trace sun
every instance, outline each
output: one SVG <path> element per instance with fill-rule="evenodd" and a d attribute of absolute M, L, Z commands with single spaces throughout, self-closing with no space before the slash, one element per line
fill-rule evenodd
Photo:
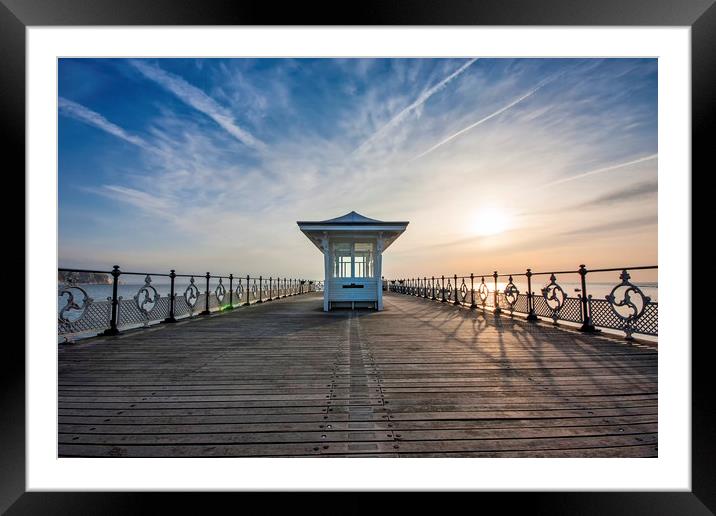
<path fill-rule="evenodd" d="M 472 220 L 471 231 L 478 236 L 487 236 L 496 235 L 505 232 L 509 227 L 509 218 L 505 211 L 497 207 L 484 207 L 474 214 Z"/>

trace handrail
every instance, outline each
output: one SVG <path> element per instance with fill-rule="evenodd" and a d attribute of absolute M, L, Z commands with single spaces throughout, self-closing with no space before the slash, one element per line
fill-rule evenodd
<path fill-rule="evenodd" d="M 658 269 L 658 265 L 589 269 L 581 263 L 578 269 L 533 272 L 529 267 L 525 272 L 506 274 L 495 271 L 489 274 L 463 276 L 453 275 L 430 276 L 385 280 L 386 290 L 456 305 L 465 305 L 472 309 L 482 308 L 483 312 L 490 311 L 497 315 L 507 311 L 511 317 L 517 314 L 525 315 L 528 321 L 535 322 L 541 319 L 551 319 L 555 325 L 559 321 L 579 324 L 582 332 L 600 332 L 600 328 L 623 331 L 627 340 L 633 340 L 633 333 L 658 337 L 658 303 L 654 301 L 632 282 L 629 271 Z M 590 273 L 620 272 L 619 279 L 607 295 L 599 298 L 588 293 L 589 286 L 588 277 Z M 559 275 L 579 274 L 579 285 L 577 297 L 570 297 L 556 280 Z M 534 276 L 549 276 L 548 282 L 540 290 L 541 295 L 536 295 L 531 285 Z M 513 281 L 524 276 L 527 282 L 527 293 L 521 292 Z M 498 278 L 508 278 L 507 284 L 499 291 Z"/>
<path fill-rule="evenodd" d="M 621 271 L 625 269 L 630 270 L 639 270 L 658 269 L 658 265 L 651 265 L 647 266 L 633 266 L 608 268 L 590 269 L 587 271 L 593 273 L 602 272 L 610 272 Z M 538 275 L 563 274 L 577 274 L 581 271 L 578 269 L 574 270 L 552 270 L 530 273 L 534 276 Z M 517 272 L 513 273 L 499 273 L 497 277 L 522 276 L 526 275 L 526 272 Z M 483 274 L 472 274 L 473 277 L 494 277 L 495 271 Z M 458 276 L 458 279 L 466 279 L 470 278 L 470 274 L 463 276 Z M 446 275 L 446 277 L 454 277 L 451 273 L 450 275 Z"/>
<path fill-rule="evenodd" d="M 173 268 L 167 273 L 124 271 L 116 264 L 110 270 L 86 269 L 58 267 L 58 273 L 65 273 L 57 296 L 65 301 L 58 314 L 58 335 L 89 333 L 102 328 L 100 335 L 119 335 L 120 328 L 140 324 L 147 326 L 150 322 L 174 323 L 181 317 L 193 317 L 197 308 L 204 308 L 196 315 L 209 315 L 216 311 L 232 310 L 238 306 L 244 306 L 322 290 L 322 281 L 274 276 L 267 276 L 213 275 L 209 272 L 198 274 L 177 274 Z M 86 285 L 78 282 L 78 274 L 105 274 L 111 277 L 111 295 L 104 300 L 95 301 L 88 295 Z M 144 276 L 144 281 L 130 301 L 119 294 L 121 276 Z M 165 277 L 170 279 L 170 293 L 163 297 L 152 284 L 152 277 Z M 176 291 L 175 278 L 190 278 L 189 284 L 181 294 Z M 198 284 L 202 279 L 206 289 L 202 292 Z M 212 280 L 217 282 L 212 290 Z M 203 298 L 203 303 L 199 304 L 199 298 Z M 124 284 L 123 288 L 131 286 Z"/>

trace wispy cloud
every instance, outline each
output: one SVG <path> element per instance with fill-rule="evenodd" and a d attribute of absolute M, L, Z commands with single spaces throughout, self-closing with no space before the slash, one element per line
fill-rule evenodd
<path fill-rule="evenodd" d="M 354 154 L 359 154 L 368 147 L 375 141 L 383 136 L 392 128 L 399 124 L 413 111 L 417 109 L 421 106 L 432 96 L 444 88 L 453 80 L 465 71 L 471 65 L 479 58 L 472 58 L 452 73 L 431 87 L 421 93 L 413 102 L 398 113 L 360 145 L 354 152 Z"/>
<path fill-rule="evenodd" d="M 132 60 L 131 64 L 147 78 L 155 82 L 172 93 L 186 104 L 203 113 L 214 121 L 226 131 L 242 143 L 258 150 L 262 150 L 266 147 L 264 143 L 249 132 L 236 124 L 230 112 L 201 90 L 180 77 L 170 73 L 155 65 L 150 64 L 144 61 Z"/>
<path fill-rule="evenodd" d="M 140 137 L 130 134 L 122 128 L 106 119 L 104 116 L 80 104 L 59 96 L 58 101 L 59 112 L 64 115 L 75 119 L 97 128 L 128 142 L 143 148 L 149 148 L 149 145 Z"/>
<path fill-rule="evenodd" d="M 642 198 L 654 194 L 658 192 L 658 183 L 650 181 L 639 183 L 622 188 L 597 197 L 587 202 L 582 204 L 582 206 L 602 206 L 608 204 L 612 204 Z"/>
<path fill-rule="evenodd" d="M 627 219 L 622 219 L 611 221 L 605 223 L 589 226 L 581 227 L 560 233 L 559 236 L 587 235 L 590 237 L 594 237 L 605 234 L 612 234 L 616 232 L 633 232 L 647 226 L 657 225 L 657 215 L 644 216 Z"/>
<path fill-rule="evenodd" d="M 543 188 L 572 181 L 586 177 L 611 171 L 631 166 L 637 164 L 656 159 L 659 154 L 653 154 L 633 160 L 600 168 L 565 178 L 544 184 Z"/>
<path fill-rule="evenodd" d="M 150 214 L 174 220 L 172 203 L 166 198 L 136 189 L 117 185 L 103 185 L 99 188 L 93 188 L 87 187 L 85 190 L 94 192 L 100 195 L 126 203 Z"/>
<path fill-rule="evenodd" d="M 439 142 L 411 159 L 411 162 L 421 158 L 454 139 L 476 127 L 501 114 L 515 106 L 533 95 L 549 82 L 555 79 L 557 77 L 550 77 L 540 82 L 536 87 L 512 101 L 506 105 L 490 114 L 460 130 Z"/>

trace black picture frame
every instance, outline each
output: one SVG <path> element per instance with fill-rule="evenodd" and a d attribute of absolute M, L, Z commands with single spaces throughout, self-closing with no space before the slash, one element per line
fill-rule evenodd
<path fill-rule="evenodd" d="M 121 0 L 0 0 L 0 100 L 5 156 L 25 168 L 25 30 L 28 26 L 129 25 L 418 25 L 690 26 L 692 39 L 692 170 L 714 168 L 708 161 L 713 145 L 708 136 L 713 133 L 716 83 L 716 0 L 504 0 L 435 2 L 430 0 L 396 1 L 364 0 L 349 7 L 339 2 L 287 3 L 278 8 L 272 3 L 254 1 L 232 2 L 217 0 Z M 716 456 L 714 442 L 716 436 L 711 365 L 707 357 L 707 346 L 693 346 L 692 351 L 692 491 L 686 492 L 486 493 L 478 495 L 498 502 L 502 511 L 524 506 L 532 513 L 565 514 L 624 514 L 639 515 L 712 514 L 716 509 Z M 165 504 L 167 496 L 148 493 L 105 493 L 25 492 L 25 352 L 16 339 L 5 339 L 0 405 L 0 510 L 12 514 L 120 514 L 145 511 L 150 500 L 160 497 Z M 372 509 L 354 493 L 352 500 L 340 502 L 354 513 Z M 179 500 L 185 510 L 190 509 L 183 495 Z M 272 506 L 262 499 L 264 512 Z"/>

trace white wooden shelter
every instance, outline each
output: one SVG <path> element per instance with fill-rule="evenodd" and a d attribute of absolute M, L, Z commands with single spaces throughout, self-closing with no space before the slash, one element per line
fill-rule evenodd
<path fill-rule="evenodd" d="M 299 228 L 324 255 L 324 311 L 341 306 L 349 306 L 353 308 L 360 306 L 368 306 L 379 310 L 383 310 L 381 271 L 382 273 L 382 254 L 406 229 L 408 222 L 387 222 L 370 219 L 353 211 L 343 216 L 323 221 L 297 221 Z"/>

